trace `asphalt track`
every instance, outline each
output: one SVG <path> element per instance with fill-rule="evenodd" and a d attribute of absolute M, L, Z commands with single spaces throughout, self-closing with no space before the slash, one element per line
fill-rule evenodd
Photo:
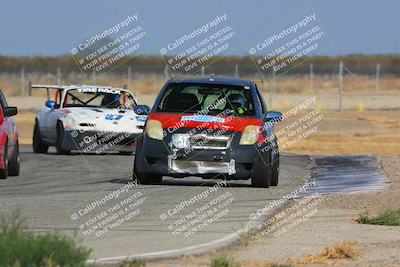
<path fill-rule="evenodd" d="M 107 155 L 82 155 L 78 153 L 70 155 L 56 155 L 53 149 L 47 154 L 33 154 L 31 146 L 21 146 L 21 175 L 17 177 L 10 177 L 6 180 L 0 180 L 0 212 L 7 215 L 18 209 L 29 228 L 37 232 L 58 232 L 75 236 L 82 244 L 92 249 L 91 258 L 105 262 L 123 260 L 129 256 L 133 257 L 152 258 L 174 256 L 186 253 L 197 253 L 228 244 L 237 239 L 245 232 L 260 223 L 277 205 L 254 218 L 250 215 L 273 203 L 302 186 L 311 177 L 318 180 L 318 166 L 314 166 L 314 161 L 305 155 L 283 154 L 281 158 L 280 186 L 266 189 L 250 187 L 249 181 L 229 181 L 226 185 L 219 180 L 203 180 L 199 178 L 188 178 L 182 179 L 164 178 L 162 185 L 133 185 L 132 180 L 132 165 L 134 157 L 115 154 Z M 332 179 L 322 179 L 317 185 L 326 192 L 325 180 L 329 181 L 331 187 L 336 185 L 331 181 L 341 176 L 330 175 Z M 349 168 L 353 173 L 366 165 L 355 162 L 355 169 Z M 380 189 L 384 183 L 377 183 L 374 189 Z M 366 161 L 375 161 L 373 157 L 367 155 Z M 324 162 L 324 158 L 317 158 L 315 162 Z M 372 176 L 371 180 L 385 178 Z M 375 170 L 377 166 L 367 165 Z M 328 171 L 322 170 L 326 177 Z M 340 162 L 349 162 L 345 158 Z M 338 168 L 331 168 L 333 173 Z M 336 163 L 330 159 L 329 164 Z M 362 155 L 359 161 L 363 161 Z"/>

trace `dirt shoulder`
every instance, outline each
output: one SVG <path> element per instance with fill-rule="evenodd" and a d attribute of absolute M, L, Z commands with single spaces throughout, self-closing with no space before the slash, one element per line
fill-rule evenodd
<path fill-rule="evenodd" d="M 289 264 L 307 266 L 298 264 L 299 260 L 309 255 L 315 255 L 325 247 L 330 247 L 339 242 L 346 240 L 358 242 L 354 247 L 360 254 L 353 259 L 326 261 L 311 266 L 324 266 L 332 263 L 349 266 L 400 266 L 400 227 L 363 225 L 356 223 L 360 213 L 367 212 L 372 215 L 389 209 L 394 210 L 400 209 L 400 156 L 398 156 L 400 149 L 400 110 L 389 110 L 385 111 L 366 111 L 324 112 L 324 117 L 315 133 L 300 141 L 287 151 L 311 155 L 322 154 L 349 154 L 368 153 L 385 155 L 380 157 L 381 164 L 391 182 L 389 190 L 359 194 L 327 196 L 319 197 L 313 216 L 276 235 L 270 233 L 265 235 L 261 232 L 228 249 L 194 257 L 188 257 L 147 263 L 147 266 L 209 266 L 210 259 L 221 252 L 234 257 L 245 266 L 268 266 L 274 263 Z M 34 118 L 34 112 L 22 112 L 16 116 L 17 126 L 19 130 L 21 143 L 31 143 Z M 302 200 L 296 200 L 288 204 L 287 208 L 294 207 Z M 350 248 L 344 247 L 344 252 Z"/>
<path fill-rule="evenodd" d="M 368 212 L 372 215 L 389 209 L 396 210 L 400 208 L 400 156 L 382 156 L 380 160 L 384 170 L 391 182 L 389 189 L 382 191 L 369 193 L 329 196 L 321 196 L 314 215 L 299 224 L 276 235 L 270 233 L 265 235 L 266 229 L 238 244 L 222 251 L 217 251 L 204 255 L 153 262 L 149 262 L 146 266 L 209 266 L 210 259 L 221 253 L 225 253 L 234 258 L 244 266 L 271 266 L 275 264 L 289 264 L 295 266 L 324 266 L 332 264 L 338 266 L 400 266 L 400 226 L 383 226 L 365 225 L 356 223 L 360 213 Z M 346 250 L 352 249 L 356 252 L 351 259 L 329 259 L 316 263 L 299 263 L 310 255 L 315 255 L 314 260 L 322 257 L 317 255 L 324 247 L 330 247 L 344 241 L 349 241 L 352 247 L 343 246 L 340 251 L 347 254 Z M 301 200 L 291 201 L 287 208 L 294 205 Z"/>

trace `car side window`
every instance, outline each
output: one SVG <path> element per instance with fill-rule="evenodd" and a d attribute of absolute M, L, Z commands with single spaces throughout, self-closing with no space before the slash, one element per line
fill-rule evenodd
<path fill-rule="evenodd" d="M 266 108 L 265 104 L 264 104 L 262 96 L 261 97 L 260 92 L 258 88 L 257 89 L 257 85 L 255 85 L 256 92 L 257 94 L 256 96 L 258 104 L 261 109 L 262 114 L 266 114 L 267 111 Z"/>
<path fill-rule="evenodd" d="M 6 100 L 2 91 L 0 91 L 0 101 L 1 107 L 4 113 L 4 109 L 9 106 L 8 105 L 8 104 Z"/>

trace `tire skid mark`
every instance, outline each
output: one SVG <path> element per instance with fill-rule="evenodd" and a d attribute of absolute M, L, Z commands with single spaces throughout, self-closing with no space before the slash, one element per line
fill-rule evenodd
<path fill-rule="evenodd" d="M 384 189 L 388 187 L 389 182 L 378 161 L 378 155 L 362 154 L 360 155 L 324 155 L 314 157 L 315 165 L 311 171 L 311 179 L 315 180 L 316 184 L 315 186 L 308 189 L 305 195 L 310 195 L 317 192 L 324 195 L 330 194 L 359 193 L 367 191 L 375 191 Z"/>

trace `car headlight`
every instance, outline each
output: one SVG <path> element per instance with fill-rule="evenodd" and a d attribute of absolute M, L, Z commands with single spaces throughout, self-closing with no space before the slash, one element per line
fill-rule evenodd
<path fill-rule="evenodd" d="M 149 137 L 155 139 L 159 140 L 163 140 L 163 130 L 162 125 L 160 121 L 156 120 L 148 119 L 150 120 L 147 120 L 146 128 L 146 132 Z"/>
<path fill-rule="evenodd" d="M 63 122 L 65 128 L 71 128 L 75 126 L 76 126 L 77 122 L 77 120 L 71 115 L 67 116 L 66 115 L 63 119 L 62 118 Z"/>
<path fill-rule="evenodd" d="M 239 144 L 242 145 L 252 145 L 256 143 L 258 139 L 259 135 L 259 127 L 255 125 L 249 125 L 245 127 L 242 133 L 241 138 Z"/>

